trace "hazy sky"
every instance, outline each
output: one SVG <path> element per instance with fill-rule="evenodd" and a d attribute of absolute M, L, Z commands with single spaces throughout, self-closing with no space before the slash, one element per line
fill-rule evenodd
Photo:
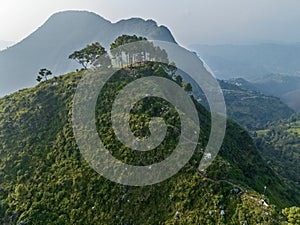
<path fill-rule="evenodd" d="M 31 33 L 38 27 L 44 23 L 50 15 L 56 12 L 71 9 L 76 9 L 92 11 L 113 22 L 126 18 L 133 17 L 152 18 L 160 24 L 166 25 L 172 32 L 178 42 L 184 45 L 196 43 L 245 43 L 271 41 L 294 42 L 300 42 L 300 0 L 183 0 L 153 0 L 149 1 L 143 0 L 39 0 L 0 0 L 0 40 L 18 41 Z"/>

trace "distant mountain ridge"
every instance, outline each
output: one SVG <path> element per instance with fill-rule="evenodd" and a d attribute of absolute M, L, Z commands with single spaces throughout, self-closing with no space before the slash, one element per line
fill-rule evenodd
<path fill-rule="evenodd" d="M 300 93 L 300 77 L 296 76 L 287 76 L 275 74 L 271 74 L 271 75 L 262 76 L 262 77 L 253 81 L 253 84 L 261 91 L 267 94 L 270 94 L 281 98 L 283 102 L 284 102 L 296 111 L 300 113 L 300 101 L 299 97 Z"/>
<path fill-rule="evenodd" d="M 235 77 L 240 77 L 249 79 L 251 82 L 253 78 L 268 74 L 278 74 L 300 76 L 300 43 L 290 44 L 282 44 L 264 43 L 266 44 L 246 45 L 203 45 L 199 44 L 191 45 L 190 48 L 197 52 L 211 67 L 218 78 L 223 79 L 227 79 Z"/>
<path fill-rule="evenodd" d="M 45 67 L 49 69 L 56 75 L 62 74 L 72 71 L 79 66 L 75 63 L 68 59 L 68 55 L 92 42 L 99 41 L 104 47 L 108 48 L 115 38 L 122 34 L 126 34 L 130 35 L 134 34 L 146 37 L 149 39 L 166 41 L 176 43 L 176 42 L 170 31 L 164 26 L 158 26 L 156 22 L 152 20 L 145 20 L 138 18 L 133 18 L 126 20 L 122 20 L 116 23 L 112 23 L 109 21 L 94 13 L 85 11 L 66 11 L 56 13 L 49 18 L 46 22 L 33 33 L 17 44 L 5 50 L 0 52 L 0 96 L 10 93 L 25 87 L 29 87 L 35 85 L 35 78 L 37 73 L 40 69 Z"/>

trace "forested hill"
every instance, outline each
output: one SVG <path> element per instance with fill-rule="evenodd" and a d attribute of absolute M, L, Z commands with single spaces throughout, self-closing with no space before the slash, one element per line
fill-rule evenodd
<path fill-rule="evenodd" d="M 54 74 L 58 75 L 73 71 L 79 67 L 73 62 L 68 60 L 68 56 L 76 49 L 80 49 L 92 42 L 100 42 L 106 49 L 112 41 L 117 37 L 123 34 L 143 36 L 151 40 L 161 40 L 175 43 L 175 40 L 170 31 L 164 26 L 158 26 L 156 22 L 152 20 L 145 20 L 138 18 L 133 18 L 126 20 L 122 20 L 116 23 L 112 23 L 98 15 L 87 11 L 66 11 L 54 14 L 40 27 L 33 33 L 17 44 L 7 49 L 0 52 L 0 97 L 13 92 L 25 87 L 31 87 L 34 85 L 35 75 L 40 68 L 45 67 L 50 69 Z"/>
<path fill-rule="evenodd" d="M 175 176 L 159 184 L 142 187 L 130 187 L 114 183 L 102 177 L 91 169 L 80 153 L 75 141 L 72 128 L 72 103 L 77 84 L 84 74 L 83 70 L 43 82 L 34 88 L 26 89 L 0 99 L 0 216 L 2 224 L 161 224 L 276 224 L 280 221 L 284 220 L 278 212 L 282 208 L 297 204 L 292 191 L 285 186 L 260 157 L 248 133 L 234 122 L 228 121 L 226 136 L 221 150 L 217 158 L 205 173 L 199 173 L 196 169 L 201 158 L 210 129 L 210 113 L 196 101 L 201 127 L 201 133 L 195 155 L 185 167 Z M 121 69 L 106 85 L 103 90 L 104 96 L 111 96 L 104 101 L 99 97 L 96 110 L 96 118 L 99 135 L 114 156 L 128 162 L 136 157 L 146 163 L 151 155 L 135 155 L 129 150 L 120 146 L 113 133 L 108 110 L 119 90 L 126 84 L 137 78 L 131 74 L 141 77 L 152 75 L 171 79 L 162 67 L 156 63 L 149 63 L 133 71 L 128 68 Z M 140 103 L 141 109 L 132 119 L 133 124 L 144 123 L 153 112 L 147 106 L 152 103 L 158 114 L 172 124 L 176 115 L 172 107 L 166 110 L 160 110 L 166 103 L 162 101 L 147 99 Z M 157 156 L 156 160 L 160 160 L 167 156 L 171 148 L 177 143 L 178 131 L 171 129 L 166 139 L 156 150 Z M 141 130 L 141 135 L 147 135 L 148 128 Z M 103 121 L 109 126 L 98 126 Z M 133 125 L 133 132 L 137 132 L 137 128 Z"/>

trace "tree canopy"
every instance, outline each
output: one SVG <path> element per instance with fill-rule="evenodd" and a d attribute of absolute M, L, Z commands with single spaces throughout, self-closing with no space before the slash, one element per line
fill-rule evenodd
<path fill-rule="evenodd" d="M 87 69 L 89 67 L 93 66 L 97 67 L 102 66 L 108 66 L 112 63 L 110 63 L 110 58 L 106 55 L 107 51 L 105 49 L 100 43 L 96 42 L 95 42 L 78 51 L 73 52 L 69 57 L 69 59 L 72 59 L 76 61 L 83 66 L 83 68 Z"/>
<path fill-rule="evenodd" d="M 300 208 L 295 206 L 292 207 L 283 209 L 282 211 L 283 215 L 285 215 L 287 217 L 288 221 L 288 225 L 295 225 L 300 224 Z"/>

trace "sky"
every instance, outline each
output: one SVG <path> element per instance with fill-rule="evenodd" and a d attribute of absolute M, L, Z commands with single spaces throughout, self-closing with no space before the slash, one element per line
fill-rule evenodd
<path fill-rule="evenodd" d="M 287 43 L 300 42 L 300 0 L 183 0 L 153 0 L 149 1 L 143 0 L 34 0 L 0 0 L 0 40 L 11 41 L 18 42 L 30 34 L 40 26 L 55 12 L 66 10 L 85 10 L 94 12 L 107 19 L 113 22 L 123 19 L 133 17 L 140 17 L 146 19 L 150 18 L 154 20 L 160 25 L 164 25 L 168 27 L 179 43 L 186 46 L 197 43 L 206 44 L 244 44 L 266 42 L 282 42 Z"/>

